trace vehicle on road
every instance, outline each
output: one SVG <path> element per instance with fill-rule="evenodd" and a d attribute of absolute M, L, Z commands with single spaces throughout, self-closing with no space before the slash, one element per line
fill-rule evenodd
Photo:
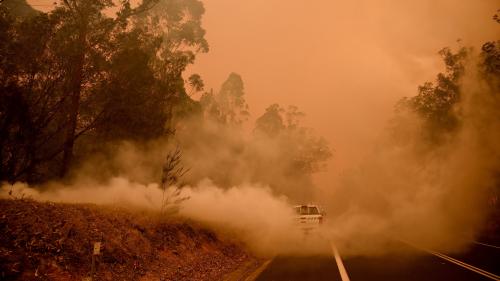
<path fill-rule="evenodd" d="M 324 221 L 324 213 L 318 205 L 312 204 L 308 204 L 304 205 L 299 205 L 293 206 L 296 214 L 296 221 L 299 227 L 306 232 L 318 229 Z"/>

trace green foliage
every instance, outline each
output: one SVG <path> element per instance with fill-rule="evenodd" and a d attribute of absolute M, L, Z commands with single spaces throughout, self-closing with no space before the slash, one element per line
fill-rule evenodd
<path fill-rule="evenodd" d="M 60 66 L 61 62 L 57 54 L 48 51 L 51 41 L 51 37 L 57 27 L 58 21 L 48 15 L 42 14 L 24 19 L 15 19 L 4 11 L 1 15 L 4 29 L 1 35 L 0 56 L 3 62 L 0 67 L 0 95 L 1 104 L 6 106 L 0 109 L 0 157 L 2 161 L 0 168 L 0 179 L 12 181 L 22 175 L 28 180 L 35 180 L 39 177 L 38 172 L 35 168 L 40 163 L 54 157 L 60 144 L 61 132 L 65 121 L 63 112 L 65 100 L 63 80 L 66 74 Z"/>
<path fill-rule="evenodd" d="M 204 89 L 204 83 L 200 75 L 198 74 L 192 74 L 188 79 L 188 83 L 191 88 L 191 94 L 205 90 Z"/>
<path fill-rule="evenodd" d="M 244 85 L 241 76 L 235 73 L 231 73 L 227 79 L 222 85 L 218 93 L 208 92 L 202 95 L 200 102 L 204 110 L 206 116 L 224 124 L 240 125 L 248 119 L 249 113 L 249 108 L 244 97 Z"/>
<path fill-rule="evenodd" d="M 455 54 L 448 48 L 444 48 L 439 52 L 445 64 L 446 68 L 445 73 L 438 73 L 435 83 L 428 82 L 418 88 L 418 93 L 415 97 L 403 98 L 398 105 L 398 110 L 409 110 L 415 112 L 425 121 L 426 130 L 426 138 L 433 142 L 439 142 L 445 134 L 453 132 L 459 124 L 456 113 L 453 106 L 460 100 L 460 91 L 459 82 L 464 73 L 464 65 L 470 50 L 465 48 L 460 48 Z"/>
<path fill-rule="evenodd" d="M 76 160 L 84 160 L 89 152 L 95 153 L 107 142 L 128 140 L 145 141 L 172 134 L 176 117 L 196 110 L 195 102 L 186 94 L 182 74 L 188 64 L 192 64 L 197 53 L 207 51 L 208 47 L 201 24 L 201 18 L 204 12 L 203 5 L 197 0 L 148 0 L 133 9 L 128 1 L 94 0 L 64 0 L 50 13 L 38 13 L 30 17 L 22 18 L 14 16 L 8 8 L 0 5 L 0 130 L 0 181 L 26 180 L 32 182 L 44 181 L 55 176 L 65 176 Z M 117 17 L 110 17 L 105 13 L 117 4 Z M 199 90 L 201 77 L 194 84 Z"/>
<path fill-rule="evenodd" d="M 247 135 L 241 125 L 248 115 L 248 107 L 246 103 L 242 77 L 233 72 L 224 83 L 216 94 L 212 91 L 204 93 L 200 99 L 200 104 L 204 114 L 182 121 L 175 136 L 183 152 L 183 164 L 191 168 L 185 179 L 188 184 L 196 184 L 203 180 L 210 179 L 217 187 L 228 188 L 248 183 L 262 184 L 271 188 L 276 194 L 285 195 L 294 200 L 300 201 L 310 199 L 312 195 L 311 189 L 314 185 L 312 179 L 312 174 L 321 170 L 325 167 L 332 154 L 327 142 L 322 138 L 315 135 L 312 130 L 301 125 L 301 119 L 304 115 L 297 107 L 291 106 L 286 110 L 276 104 L 269 106 L 264 113 L 256 120 L 253 134 Z"/>
<path fill-rule="evenodd" d="M 263 115 L 259 117 L 256 121 L 255 131 L 265 134 L 270 137 L 275 137 L 282 133 L 286 129 L 282 115 L 284 111 L 278 104 L 273 104 L 268 107 Z"/>
<path fill-rule="evenodd" d="M 495 89 L 500 89 L 500 79 L 497 78 L 500 77 L 500 40 L 495 42 L 489 42 L 485 43 L 482 47 L 481 58 L 481 63 L 480 67 L 481 67 L 482 74 L 487 82 Z"/>
<path fill-rule="evenodd" d="M 290 164 L 287 168 L 287 173 L 309 174 L 320 171 L 326 165 L 326 161 L 329 160 L 332 154 L 327 142 L 324 138 L 314 136 L 312 129 L 300 125 L 300 119 L 306 115 L 299 111 L 296 106 L 289 106 L 287 110 L 284 109 L 277 104 L 273 104 L 266 109 L 265 113 L 256 120 L 254 132 L 257 138 L 264 136 L 272 141 L 279 143 L 278 147 L 283 150 L 283 154 L 289 156 L 289 160 L 284 162 Z"/>
<path fill-rule="evenodd" d="M 488 42 L 483 45 L 479 56 L 475 57 L 473 49 L 461 47 L 458 51 L 454 52 L 447 48 L 445 48 L 439 52 L 442 58 L 446 68 L 444 73 L 439 73 L 434 83 L 428 82 L 418 88 L 418 95 L 411 97 L 407 97 L 400 100 L 396 107 L 396 113 L 410 112 L 416 114 L 419 119 L 423 121 L 419 136 L 431 148 L 438 147 L 449 139 L 454 137 L 461 127 L 463 119 L 462 113 L 462 109 L 459 105 L 463 97 L 463 80 L 466 74 L 476 79 L 475 83 L 486 83 L 488 90 L 482 90 L 482 95 L 487 95 L 500 92 L 500 79 L 498 79 L 500 72 L 500 41 Z M 404 131 L 405 121 L 401 122 L 394 122 L 394 130 L 399 132 Z M 404 120 L 396 118 L 395 120 Z"/>

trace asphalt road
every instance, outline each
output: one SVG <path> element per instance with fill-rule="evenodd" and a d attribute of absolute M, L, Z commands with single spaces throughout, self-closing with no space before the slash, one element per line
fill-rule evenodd
<path fill-rule="evenodd" d="M 342 257 L 342 253 L 339 254 L 341 267 L 335 259 L 333 249 L 330 254 L 303 256 L 276 256 L 255 280 L 260 281 L 292 281 L 296 280 L 305 281 L 309 280 L 314 281 L 328 280 L 333 281 L 411 281 L 436 280 L 475 281 L 500 280 L 494 276 L 488 277 L 481 273 L 481 269 L 500 276 L 500 248 L 496 248 L 478 244 L 472 244 L 467 252 L 459 255 L 449 255 L 443 256 L 439 253 L 432 254 L 415 248 L 399 241 L 392 241 L 404 250 L 383 255 L 366 257 Z M 342 279 L 340 271 L 343 265 L 346 274 Z M 325 243 L 324 247 L 331 247 L 330 243 Z"/>

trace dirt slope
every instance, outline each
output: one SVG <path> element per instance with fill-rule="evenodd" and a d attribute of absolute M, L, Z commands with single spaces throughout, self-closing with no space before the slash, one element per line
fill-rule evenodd
<path fill-rule="evenodd" d="M 212 232 L 187 222 L 162 219 L 156 215 L 88 205 L 79 205 L 42 203 L 26 200 L 0 200 L 0 280 L 80 280 L 89 274 L 91 266 L 91 257 L 93 242 L 102 241 L 101 255 L 97 257 L 97 272 L 94 280 L 221 280 L 223 276 L 253 258 L 238 246 L 221 240 Z"/>

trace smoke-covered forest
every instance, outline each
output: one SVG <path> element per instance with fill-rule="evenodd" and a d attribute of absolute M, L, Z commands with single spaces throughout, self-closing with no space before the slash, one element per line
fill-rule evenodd
<path fill-rule="evenodd" d="M 268 95 L 272 91 L 253 92 L 254 87 L 235 69 L 228 71 L 221 85 L 207 85 L 202 74 L 192 71 L 198 59 L 211 51 L 204 20 L 207 11 L 202 0 L 61 0 L 42 11 L 24 0 L 0 0 L 0 199 L 19 200 L 23 208 L 47 209 L 35 201 L 49 201 L 132 207 L 153 212 L 163 218 L 179 217 L 201 223 L 212 231 L 238 241 L 236 246 L 228 246 L 195 227 L 195 231 L 183 225 L 171 230 L 141 221 L 125 232 L 141 233 L 154 248 L 158 231 L 179 231 L 202 244 L 219 249 L 226 271 L 234 270 L 231 260 L 260 262 L 258 257 L 293 253 L 297 255 L 317 254 L 317 248 L 291 243 L 301 235 L 291 224 L 294 204 L 319 204 L 328 219 L 321 236 L 347 256 L 376 255 L 389 252 L 386 237 L 409 241 L 424 248 L 449 253 L 463 253 L 482 238 L 497 244 L 500 224 L 500 40 L 494 37 L 475 45 L 459 40 L 453 45 L 440 47 L 435 55 L 441 63 L 432 80 L 415 83 L 413 92 L 401 92 L 390 103 L 388 117 L 363 147 L 358 147 L 362 134 L 351 133 L 360 117 L 369 112 L 347 91 L 328 92 L 333 97 L 340 97 L 344 104 L 332 106 L 332 115 L 323 117 L 321 128 L 335 128 L 336 135 L 349 134 L 349 144 L 335 145 L 335 138 L 323 135 L 309 115 L 298 98 L 289 93 L 286 102 L 272 102 L 252 108 L 251 97 Z M 7 250 L 0 247 L 0 271 L 15 279 L 18 268 Z M 350 156 L 346 149 L 364 154 L 355 165 L 345 168 L 337 163 L 337 154 Z M 355 91 L 362 91 L 364 75 L 371 71 L 344 64 L 346 71 L 352 67 L 361 75 L 348 83 Z M 333 109 L 343 108 L 352 119 L 333 120 Z M 285 86 L 270 79 L 273 89 L 300 86 L 291 77 Z M 77 207 L 65 221 L 86 212 L 95 217 L 94 210 Z M 500 15 L 492 11 L 485 17 L 499 29 Z M 17 245 L 15 234 L 1 234 L 0 241 Z M 300 97 L 313 96 L 318 77 Z M 0 201 L 8 213 L 19 207 L 9 201 Z M 272 73 L 264 58 L 258 71 Z M 115 218 L 122 227 L 128 223 L 123 213 Z M 373 57 L 382 73 L 386 66 Z M 11 219 L 12 227 L 22 227 L 18 220 Z M 352 52 L 353 61 L 364 55 Z M 310 54 L 300 53 L 293 56 L 309 58 Z M 79 245 L 72 243 L 71 250 L 78 252 Z M 80 238 L 90 243 L 95 236 Z M 57 212 L 64 213 L 64 207 L 54 207 Z M 383 95 L 373 88 L 372 96 Z M 151 255 L 145 268 L 154 263 Z M 216 72 L 218 63 L 208 68 Z M 262 48 L 273 48 L 267 41 Z M 83 229 L 81 224 L 68 228 Z"/>
<path fill-rule="evenodd" d="M 95 159 L 113 157 L 114 148 L 124 143 L 134 146 L 142 146 L 157 140 L 163 144 L 174 143 L 183 151 L 190 173 L 186 175 L 193 182 L 209 176 L 218 184 L 228 186 L 245 181 L 257 181 L 277 187 L 299 180 L 305 186 L 312 184 L 309 175 L 321 168 L 331 155 L 330 149 L 325 141 L 300 124 L 301 113 L 297 107 L 284 108 L 276 104 L 270 106 L 256 121 L 252 140 L 247 143 L 240 139 L 242 124 L 248 120 L 250 111 L 245 99 L 244 82 L 240 75 L 232 72 L 218 90 L 205 91 L 202 76 L 195 74 L 184 77 L 186 67 L 194 62 L 199 53 L 208 52 L 209 46 L 204 37 L 205 31 L 201 25 L 204 9 L 201 1 L 147 1 L 134 7 L 129 1 L 119 4 L 108 1 L 63 1 L 47 14 L 35 11 L 21 1 L 6 1 L 2 6 L 2 47 L 1 180 L 13 183 L 19 181 L 37 185 L 51 180 L 67 179 L 86 163 Z M 120 174 L 120 168 L 100 166 L 97 177 Z M 268 142 L 277 148 L 272 153 L 252 146 L 260 142 Z M 224 176 L 231 172 L 226 169 L 241 170 L 241 179 Z M 276 174 L 291 179 L 286 182 L 275 180 Z M 171 148 L 157 151 L 166 157 Z M 233 154 L 223 159 L 224 152 Z M 161 162 L 155 170 L 161 172 Z M 156 180 L 162 177 L 156 172 Z"/>

